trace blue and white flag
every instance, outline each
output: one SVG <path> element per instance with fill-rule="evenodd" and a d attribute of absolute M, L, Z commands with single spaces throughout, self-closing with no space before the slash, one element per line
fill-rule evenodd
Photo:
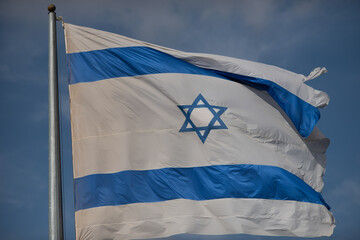
<path fill-rule="evenodd" d="M 318 108 L 326 106 L 329 101 L 327 94 L 310 87 L 304 83 L 327 70 L 318 67 L 307 77 L 274 66 L 216 55 L 183 52 L 132 39 L 119 35 L 89 28 L 65 24 L 66 47 L 69 72 L 75 195 L 76 239 L 141 239 L 163 237 L 184 233 L 214 235 L 246 233 L 259 235 L 316 237 L 331 235 L 335 226 L 333 217 L 320 193 L 323 187 L 323 178 L 325 167 L 325 152 L 329 142 L 315 126 L 320 116 Z"/>

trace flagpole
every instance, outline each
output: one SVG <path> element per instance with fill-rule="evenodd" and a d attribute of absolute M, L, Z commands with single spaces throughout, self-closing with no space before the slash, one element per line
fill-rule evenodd
<path fill-rule="evenodd" d="M 58 83 L 57 54 L 56 20 L 55 5 L 51 4 L 48 6 L 49 16 L 49 93 L 49 240 L 63 240 L 63 232 L 62 205 L 61 169 L 60 146 L 59 110 Z"/>

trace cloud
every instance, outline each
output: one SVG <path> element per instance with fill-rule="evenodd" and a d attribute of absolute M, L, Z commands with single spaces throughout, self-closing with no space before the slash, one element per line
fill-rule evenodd
<path fill-rule="evenodd" d="M 58 15 L 63 16 L 66 22 L 105 30 L 180 50 L 212 53 L 258 61 L 276 65 L 306 74 L 319 63 L 330 67 L 326 82 L 316 81 L 310 83 L 329 90 L 333 100 L 321 121 L 325 134 L 333 138 L 330 148 L 324 198 L 332 206 L 337 223 L 333 239 L 354 239 L 359 235 L 360 183 L 357 172 L 359 154 L 357 148 L 358 116 L 359 112 L 355 105 L 359 98 L 356 90 L 359 83 L 355 70 L 359 63 L 359 15 L 360 5 L 358 1 L 340 1 L 232 0 L 181 0 L 91 1 L 87 0 L 67 1 L 55 0 Z M 24 1 L 1 0 L 0 5 L 0 91 L 0 107 L 2 111 L 0 122 L 3 127 L 0 139 L 0 216 L 1 220 L 0 238 L 11 239 L 10 235 L 4 236 L 5 231 L 11 231 L 15 239 L 46 239 L 47 209 L 47 91 L 48 23 L 47 6 L 49 2 L 44 0 Z M 62 92 L 61 97 L 65 159 L 65 178 L 67 197 L 66 210 L 73 221 L 71 155 L 71 148 L 69 122 L 69 113 L 63 33 L 58 23 L 59 80 Z M 241 235 L 237 236 L 220 237 L 220 239 L 279 239 L 275 238 Z M 170 239 L 219 239 L 219 236 L 207 237 L 191 236 L 174 237 Z M 34 237 L 37 230 L 46 237 Z M 73 233 L 73 224 L 70 224 L 67 232 Z M 22 234 L 15 230 L 19 228 L 23 229 Z"/>
<path fill-rule="evenodd" d="M 359 220 L 360 212 L 360 182 L 355 178 L 349 179 L 349 177 L 337 182 L 337 184 L 328 192 L 323 194 L 325 199 L 330 205 L 335 218 L 336 227 L 334 233 L 334 239 L 350 240 L 357 239 L 356 236 L 360 236 L 360 230 L 358 226 L 360 222 Z"/>
<path fill-rule="evenodd" d="M 249 0 L 251 1 L 242 1 L 241 14 L 243 20 L 245 24 L 251 27 L 255 30 L 259 31 L 267 27 L 274 21 L 275 17 L 275 15 L 279 7 L 281 2 L 279 1 L 253 1 Z"/>
<path fill-rule="evenodd" d="M 48 117 L 48 104 L 43 102 L 35 102 L 32 107 L 32 111 L 30 112 L 29 113 L 28 119 L 31 121 L 33 121 L 35 123 L 43 123 L 47 121 Z"/>
<path fill-rule="evenodd" d="M 5 64 L 1 64 L 0 67 L 0 73 L 1 75 L 9 71 L 10 67 L 9 69 L 9 65 L 4 63 Z"/>
<path fill-rule="evenodd" d="M 34 195 L 34 192 L 38 192 L 40 191 L 45 193 L 47 188 L 47 182 L 42 180 L 42 176 L 36 173 L 40 167 L 41 162 L 37 161 L 21 161 L 27 158 L 26 153 L 24 153 L 29 151 L 19 146 L 17 152 L 13 152 L 1 153 L 0 158 L 1 165 L 0 172 L 0 207 L 6 206 L 10 207 L 32 209 L 35 203 L 32 199 L 38 199 L 39 195 Z"/>
<path fill-rule="evenodd" d="M 329 198 L 336 201 L 336 209 L 333 209 L 339 212 L 348 214 L 352 214 L 354 211 L 354 209 L 360 209 L 360 182 L 357 181 L 353 179 L 345 179 L 340 182 L 331 190 L 329 194 Z M 359 212 L 360 214 L 360 210 L 356 210 Z"/>

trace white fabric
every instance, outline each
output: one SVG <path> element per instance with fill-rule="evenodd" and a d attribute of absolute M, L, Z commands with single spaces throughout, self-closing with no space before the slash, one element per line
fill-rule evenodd
<path fill-rule="evenodd" d="M 118 78 L 95 82 L 70 85 L 73 138 L 74 170 L 75 178 L 97 173 L 109 173 L 127 170 L 140 170 L 155 169 L 167 167 L 183 167 L 206 166 L 214 164 L 253 164 L 279 166 L 296 175 L 318 191 L 322 190 L 323 184 L 324 166 L 317 161 L 301 136 L 294 130 L 291 122 L 267 93 L 232 82 L 211 77 L 185 74 L 155 74 L 143 76 Z M 190 104 L 200 92 L 212 104 L 229 107 L 221 117 L 228 127 L 228 131 L 211 131 L 204 145 L 193 132 L 184 133 L 178 131 L 184 121 L 184 117 L 176 105 Z M 224 151 L 230 156 L 224 158 Z M 135 146 L 141 146 L 140 152 Z M 213 96 L 222 96 L 220 99 Z"/>
<path fill-rule="evenodd" d="M 146 46 L 169 54 L 200 67 L 213 69 L 221 71 L 234 73 L 247 76 L 256 77 L 272 81 L 315 107 L 324 107 L 328 105 L 329 101 L 328 95 L 324 92 L 318 91 L 302 82 L 308 80 L 304 75 L 294 73 L 278 67 L 250 61 L 217 55 L 197 53 L 189 53 L 163 47 L 111 33 L 89 28 L 74 25 L 65 23 L 66 47 L 66 52 L 71 53 L 98 50 L 110 48 L 121 47 Z M 312 79 L 321 74 L 316 74 L 308 78 Z"/>
<path fill-rule="evenodd" d="M 327 72 L 327 69 L 324 67 L 320 68 L 320 67 L 316 68 L 304 79 L 304 82 L 310 80 L 311 80 Z"/>
<path fill-rule="evenodd" d="M 329 142 L 316 128 L 306 140 L 301 137 L 285 113 L 267 93 L 230 81 L 202 75 L 165 73 L 131 77 L 123 77 L 91 82 L 77 83 L 69 86 L 71 105 L 71 115 L 74 173 L 75 178 L 102 173 L 114 173 L 126 170 L 147 170 L 171 167 L 190 167 L 235 164 L 255 164 L 281 167 L 297 176 L 318 192 L 323 188 L 323 176 L 325 168 L 325 151 Z M 150 203 L 134 203 L 117 206 L 96 207 L 80 210 L 75 213 L 77 239 L 130 239 L 164 237 L 182 233 L 205 234 L 230 234 L 243 233 L 260 235 L 287 236 L 331 236 L 334 226 L 334 218 L 324 205 L 294 201 L 261 199 L 223 199 L 196 201 L 181 199 Z M 215 69 L 222 71 L 263 78 L 274 82 L 316 107 L 326 106 L 329 100 L 326 93 L 315 90 L 303 83 L 305 77 L 273 66 L 220 56 L 206 54 L 186 53 L 158 46 L 110 33 L 65 23 L 66 47 L 68 53 L 97 50 L 115 47 L 146 46 L 162 51 L 201 67 Z M 185 119 L 177 105 L 191 105 L 200 92 L 211 105 L 227 107 L 221 118 L 229 129 L 225 130 L 212 130 L 206 140 L 206 144 L 202 143 L 195 132 L 178 132 Z M 210 119 L 207 112 L 197 112 L 196 116 L 203 125 Z"/>
<path fill-rule="evenodd" d="M 210 235 L 235 234 L 240 232 L 247 234 L 277 236 L 296 236 L 303 237 L 330 236 L 335 226 L 331 213 L 322 205 L 301 202 L 257 199 L 222 199 L 202 201 L 195 201 L 182 199 L 152 203 L 139 203 L 120 206 L 102 207 L 78 211 L 75 215 L 77 239 L 128 239 L 130 234 L 132 239 L 145 239 L 159 237 L 164 237 L 184 233 Z"/>

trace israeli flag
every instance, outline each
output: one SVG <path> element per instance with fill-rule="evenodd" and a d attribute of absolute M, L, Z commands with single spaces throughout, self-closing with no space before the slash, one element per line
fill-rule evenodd
<path fill-rule="evenodd" d="M 316 237 L 331 235 L 335 226 L 333 217 L 320 193 L 323 187 L 323 178 L 325 167 L 325 152 L 329 142 L 315 126 L 320 116 L 318 108 L 326 106 L 329 101 L 327 94 L 309 87 L 304 82 L 326 71 L 324 68 L 317 68 L 307 77 L 276 67 L 254 62 L 215 55 L 181 52 L 114 34 L 89 28 L 65 24 L 66 47 L 69 73 L 75 195 L 76 239 L 142 239 L 164 237 L 184 233 L 214 235 L 245 233 L 259 235 Z"/>

